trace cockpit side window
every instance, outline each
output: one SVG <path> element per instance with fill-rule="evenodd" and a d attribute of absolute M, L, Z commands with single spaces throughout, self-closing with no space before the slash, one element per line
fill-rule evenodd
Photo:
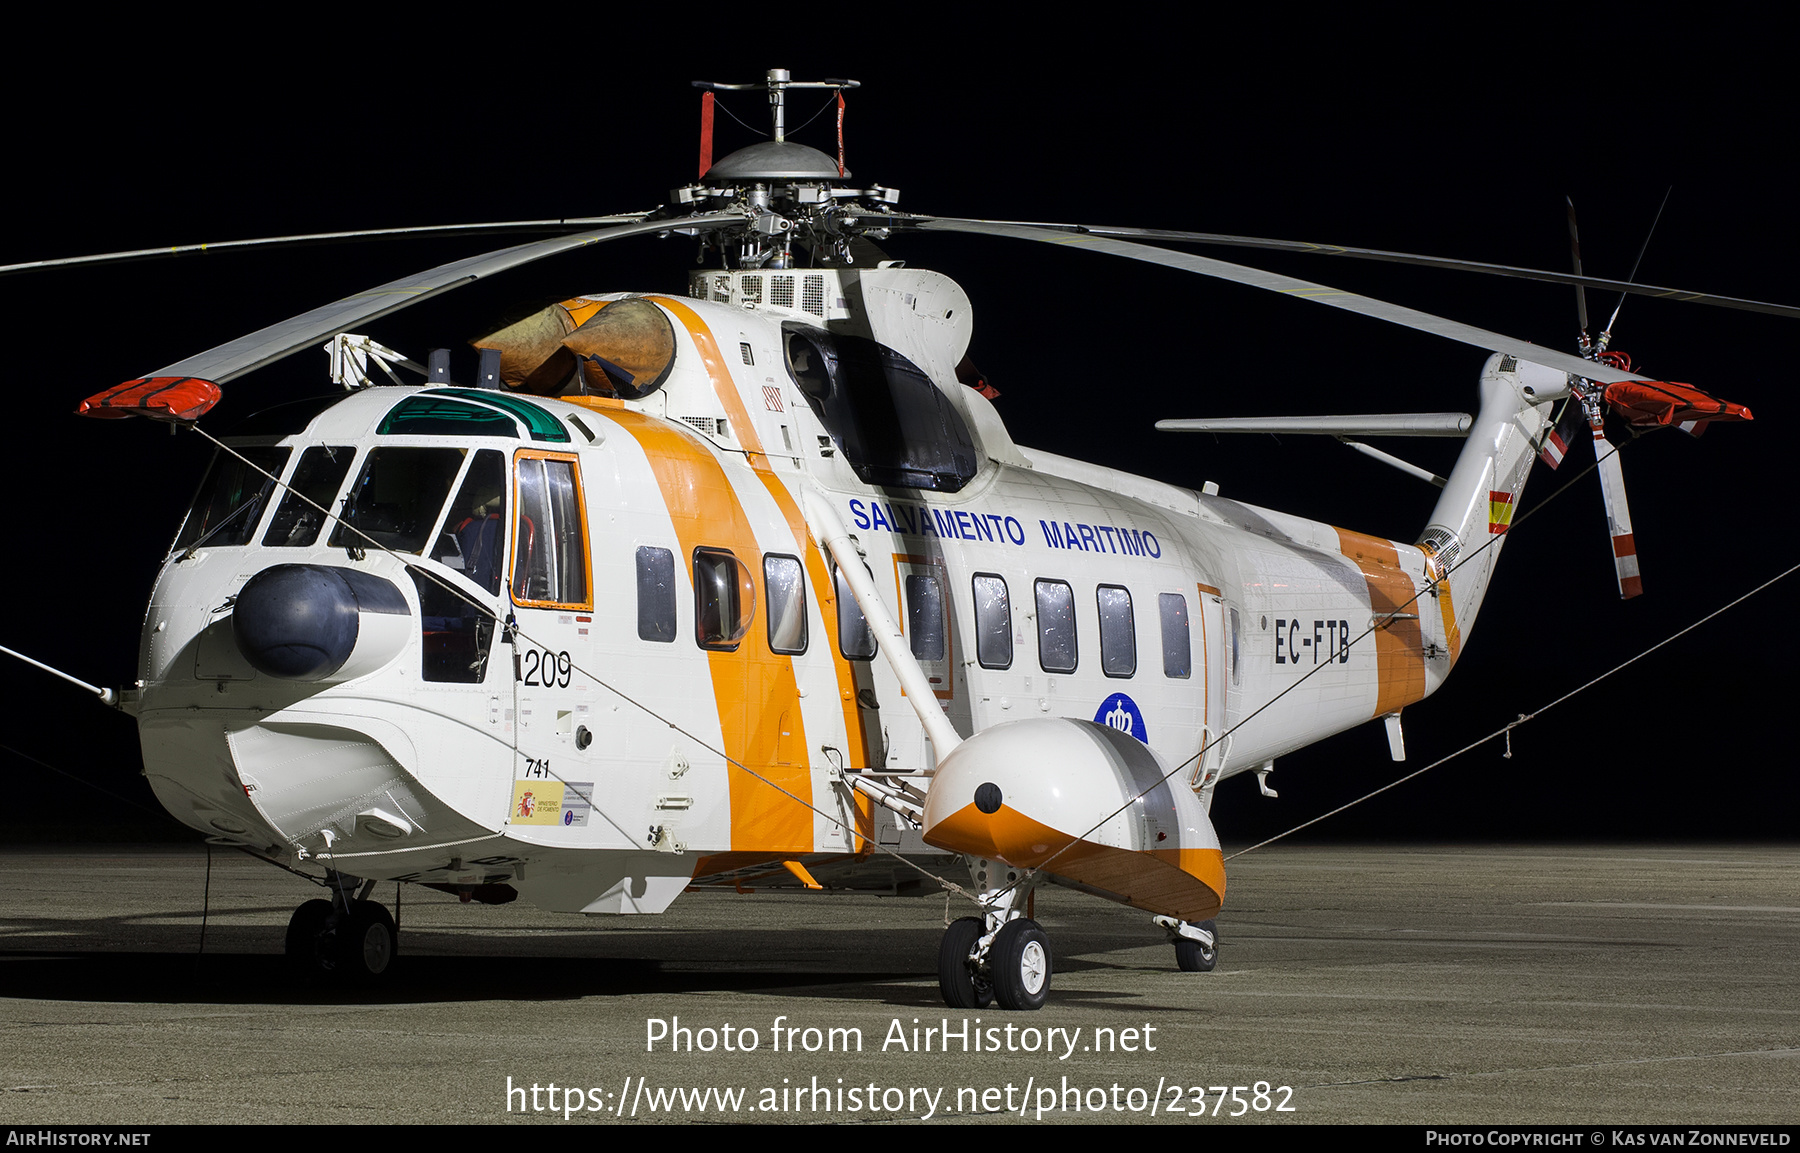
<path fill-rule="evenodd" d="M 271 547 L 305 547 L 315 543 L 355 457 L 355 448 L 346 446 L 312 446 L 304 451 L 262 543 Z"/>
<path fill-rule="evenodd" d="M 588 577 L 589 561 L 584 510 L 577 459 L 571 455 L 520 452 L 517 457 L 517 514 L 513 540 L 512 599 L 520 605 L 592 609 Z"/>
<path fill-rule="evenodd" d="M 459 448 L 383 447 L 370 450 L 358 480 L 352 485 L 329 541 L 331 546 L 349 548 L 382 546 L 398 552 L 420 553 L 428 541 L 467 451 Z"/>
<path fill-rule="evenodd" d="M 476 455 L 450 507 L 430 558 L 462 574 L 492 595 L 499 592 L 504 571 L 506 492 L 505 460 L 501 451 L 480 449 Z"/>
<path fill-rule="evenodd" d="M 244 459 L 223 450 L 215 456 L 174 546 L 176 552 L 204 544 L 231 546 L 250 543 L 276 483 L 269 476 L 279 477 L 291 452 L 286 447 L 249 447 L 236 450 Z"/>

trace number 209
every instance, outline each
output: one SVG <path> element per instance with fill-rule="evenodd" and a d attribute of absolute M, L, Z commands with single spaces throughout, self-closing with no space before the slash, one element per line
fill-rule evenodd
<path fill-rule="evenodd" d="M 528 686 L 559 687 L 568 687 L 571 682 L 572 670 L 572 660 L 568 651 L 554 652 L 547 650 L 528 649 L 522 655 L 524 670 L 523 683 Z"/>

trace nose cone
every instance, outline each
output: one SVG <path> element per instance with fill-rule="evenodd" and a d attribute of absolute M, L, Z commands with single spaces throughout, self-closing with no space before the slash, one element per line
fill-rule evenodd
<path fill-rule="evenodd" d="M 321 680 L 339 671 L 355 650 L 359 633 L 359 590 L 383 600 L 400 600 L 398 590 L 381 578 L 328 566 L 283 563 L 256 574 L 239 592 L 233 615 L 233 633 L 240 653 L 255 670 L 273 678 L 302 681 Z"/>

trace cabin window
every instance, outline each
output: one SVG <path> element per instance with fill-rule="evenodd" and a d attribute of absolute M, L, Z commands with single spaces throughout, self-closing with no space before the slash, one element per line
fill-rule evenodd
<path fill-rule="evenodd" d="M 943 661 L 947 654 L 943 587 L 934 573 L 907 574 L 904 581 L 911 652 L 919 660 Z"/>
<path fill-rule="evenodd" d="M 1100 585 L 1097 592 L 1102 670 L 1107 677 L 1122 678 L 1134 676 L 1136 667 L 1135 630 L 1132 603 L 1129 591 L 1121 586 Z"/>
<path fill-rule="evenodd" d="M 314 446 L 305 450 L 262 543 L 270 547 L 306 547 L 315 543 L 355 456 L 355 448 L 346 446 Z"/>
<path fill-rule="evenodd" d="M 1161 593 L 1159 603 L 1164 673 L 1167 678 L 1190 679 L 1192 671 L 1191 644 L 1188 610 L 1184 595 L 1177 593 Z"/>
<path fill-rule="evenodd" d="M 499 593 L 504 571 L 506 478 L 504 453 L 489 448 L 478 451 L 447 514 L 430 558 L 460 573 L 490 594 Z"/>
<path fill-rule="evenodd" d="M 237 450 L 246 460 L 223 450 L 215 455 L 174 547 L 178 551 L 206 544 L 221 546 L 246 544 L 252 539 L 275 483 L 269 476 L 279 477 L 291 452 L 288 448 L 252 447 Z"/>
<path fill-rule="evenodd" d="M 577 461 L 572 457 L 521 453 L 517 459 L 517 513 L 511 595 L 518 604 L 546 607 L 592 608 L 588 582 L 588 557 Z"/>
<path fill-rule="evenodd" d="M 808 630 L 803 569 L 800 561 L 795 557 L 783 555 L 767 555 L 764 560 L 764 584 L 767 601 L 767 622 L 769 646 L 772 652 L 780 654 L 800 654 L 806 651 L 808 644 Z"/>
<path fill-rule="evenodd" d="M 352 485 L 329 542 L 332 547 L 357 548 L 386 548 L 397 552 L 420 553 L 428 540 L 467 452 L 459 448 L 380 447 L 369 452 L 358 480 Z"/>
<path fill-rule="evenodd" d="M 637 608 L 638 636 L 644 640 L 662 643 L 672 643 L 676 636 L 677 595 L 673 553 L 670 549 L 641 545 L 636 551 Z"/>
<path fill-rule="evenodd" d="M 876 639 L 862 611 L 841 572 L 833 566 L 834 590 L 838 608 L 839 647 L 842 656 L 851 660 L 871 660 L 877 653 L 878 647 Z"/>
<path fill-rule="evenodd" d="M 719 651 L 735 651 L 748 631 L 754 615 L 755 589 L 749 568 L 728 550 L 702 548 L 694 550 L 694 570 L 696 641 L 703 648 Z"/>
<path fill-rule="evenodd" d="M 1039 579 L 1035 585 L 1040 664 L 1044 671 L 1067 673 L 1075 671 L 1078 661 L 1073 593 L 1070 585 L 1064 581 Z"/>
<path fill-rule="evenodd" d="M 1007 585 L 1002 577 L 992 574 L 976 574 L 973 578 L 973 595 L 976 623 L 977 658 L 982 668 L 1001 670 L 1010 668 L 1013 657 L 1012 627 Z"/>

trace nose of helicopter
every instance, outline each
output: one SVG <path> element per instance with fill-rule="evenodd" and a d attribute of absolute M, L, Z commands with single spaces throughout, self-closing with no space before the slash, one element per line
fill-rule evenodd
<path fill-rule="evenodd" d="M 246 661 L 261 674 L 282 680 L 317 681 L 329 678 L 343 668 L 357 648 L 364 614 L 409 616 L 408 607 L 398 588 L 381 577 L 351 569 L 311 564 L 280 564 L 257 573 L 239 590 L 231 623 L 236 644 Z"/>

